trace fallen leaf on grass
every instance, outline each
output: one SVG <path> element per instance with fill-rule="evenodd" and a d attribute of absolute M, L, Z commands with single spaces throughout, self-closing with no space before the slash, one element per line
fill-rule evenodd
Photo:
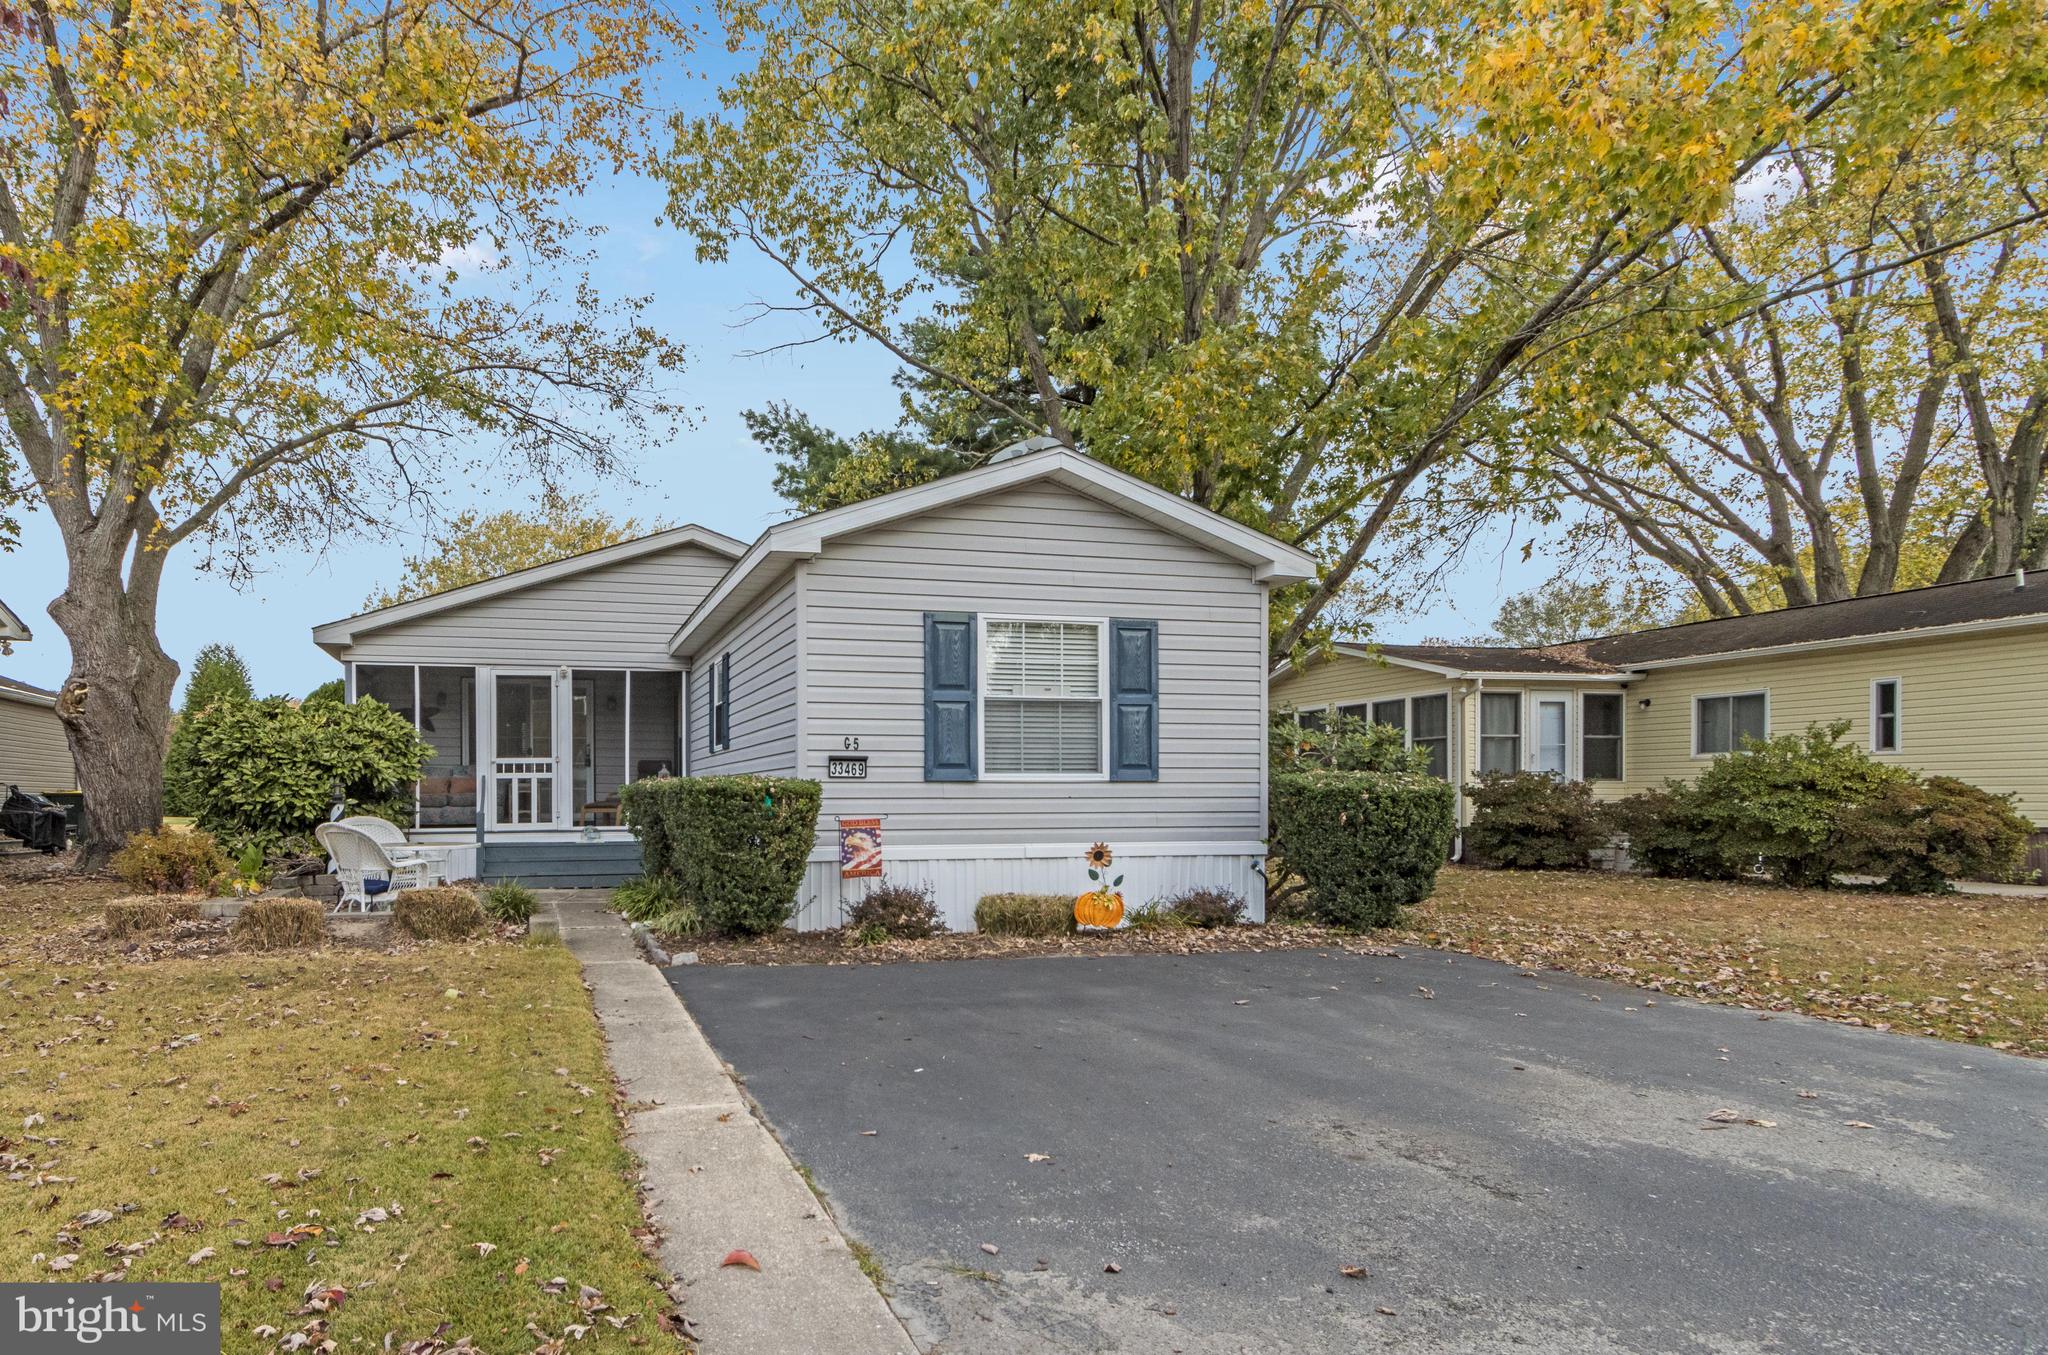
<path fill-rule="evenodd" d="M 187 1266 L 197 1266 L 214 1257 L 216 1253 L 214 1248 L 206 1246 L 188 1257 L 186 1262 Z"/>
<path fill-rule="evenodd" d="M 721 1268 L 730 1267 L 742 1267 L 760 1272 L 762 1267 L 758 1260 L 748 1251 L 741 1249 L 733 1249 L 723 1258 L 720 1264 Z"/>
<path fill-rule="evenodd" d="M 497 1249 L 496 1244 L 485 1241 L 470 1244 L 480 1257 L 487 1257 Z"/>

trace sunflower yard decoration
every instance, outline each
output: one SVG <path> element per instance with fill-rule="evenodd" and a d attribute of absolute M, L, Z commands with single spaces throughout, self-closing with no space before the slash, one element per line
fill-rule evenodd
<path fill-rule="evenodd" d="M 1109 868 L 1113 861 L 1113 853 L 1106 843 L 1095 843 L 1084 857 L 1089 867 L 1087 874 L 1095 887 L 1077 896 L 1075 904 L 1075 920 L 1079 926 L 1112 929 L 1120 925 L 1124 912 L 1124 901 L 1117 889 L 1123 882 L 1122 874 L 1110 879 Z"/>

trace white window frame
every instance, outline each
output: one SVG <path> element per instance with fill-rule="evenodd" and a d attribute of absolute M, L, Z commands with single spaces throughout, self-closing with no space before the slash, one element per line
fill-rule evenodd
<path fill-rule="evenodd" d="M 711 662 L 709 677 L 710 699 L 707 710 L 707 745 L 709 753 L 716 754 L 729 751 L 732 745 L 730 674 L 730 650 L 724 650 Z M 720 708 L 725 710 L 726 738 L 722 744 L 718 737 Z"/>
<path fill-rule="evenodd" d="M 1577 690 L 1574 713 L 1577 721 L 1577 736 L 1572 742 L 1572 754 L 1576 761 L 1578 773 L 1577 779 L 1588 784 L 1625 784 L 1628 771 L 1627 692 L 1617 687 L 1604 687 Z M 1621 774 L 1618 778 L 1600 778 L 1596 780 L 1586 775 L 1584 753 L 1587 736 L 1584 718 L 1585 700 L 1589 696 L 1609 696 L 1617 698 L 1620 713 L 1619 732 L 1615 737 Z"/>
<path fill-rule="evenodd" d="M 1763 697 L 1765 710 L 1763 738 L 1769 738 L 1771 726 L 1771 700 L 1769 688 L 1695 693 L 1691 697 L 1690 718 L 1690 742 L 1692 759 L 1707 759 L 1739 751 L 1739 742 L 1732 742 L 1731 747 L 1719 753 L 1703 752 L 1700 746 L 1700 706 L 1703 701 L 1758 696 Z M 1731 704 L 1731 741 L 1734 734 Z"/>
<path fill-rule="evenodd" d="M 1473 757 L 1473 774 L 1478 777 L 1487 774 L 1484 763 L 1486 743 L 1489 739 L 1500 740 L 1512 737 L 1516 745 L 1514 760 L 1510 772 L 1530 771 L 1532 742 L 1530 735 L 1533 711 L 1530 692 L 1520 688 L 1483 688 L 1476 693 Z M 1516 702 L 1517 726 L 1514 736 L 1486 734 L 1484 714 L 1488 698 L 1509 698 Z M 1567 757 L 1569 761 L 1569 710 L 1567 710 Z"/>
<path fill-rule="evenodd" d="M 1869 743 L 1870 751 L 1876 755 L 1894 755 L 1903 752 L 1903 680 L 1894 676 L 1873 679 L 1870 685 L 1870 736 Z M 1885 683 L 1893 686 L 1893 741 L 1890 747 L 1881 747 L 1878 741 L 1879 721 L 1878 692 Z"/>
<path fill-rule="evenodd" d="M 1108 617 L 995 613 L 976 616 L 976 670 L 975 695 L 977 779 L 1000 782 L 1079 783 L 1108 782 L 1110 761 L 1109 658 L 1107 639 Z M 1098 770 L 1093 773 L 992 773 L 987 770 L 986 714 L 989 701 L 989 623 L 1034 623 L 1093 626 L 1097 629 L 1098 671 Z M 995 699 L 1011 700 L 1020 698 L 1003 697 Z"/>

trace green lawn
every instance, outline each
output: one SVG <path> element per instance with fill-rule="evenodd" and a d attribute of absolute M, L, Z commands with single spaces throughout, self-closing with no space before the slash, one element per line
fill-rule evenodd
<path fill-rule="evenodd" d="M 127 1279 L 219 1280 L 228 1349 L 262 1349 L 316 1321 L 343 1350 L 467 1336 L 490 1355 L 531 1351 L 563 1338 L 577 1351 L 673 1348 L 655 1262 L 640 1250 L 641 1221 L 597 1028 L 573 958 L 560 945 L 487 942 L 422 946 L 398 954 L 339 948 L 280 957 L 233 954 L 135 964 L 111 954 L 75 963 L 48 960 L 48 937 L 78 930 L 115 886 L 43 880 L 0 886 L 0 1154 L 12 1154 L 0 1185 L 0 1275 L 10 1279 L 110 1277 L 128 1253 Z M 330 1313 L 301 1313 L 314 1286 L 347 1291 Z"/>

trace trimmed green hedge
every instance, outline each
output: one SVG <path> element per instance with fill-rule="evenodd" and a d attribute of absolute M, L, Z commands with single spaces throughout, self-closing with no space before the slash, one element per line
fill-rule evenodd
<path fill-rule="evenodd" d="M 643 868 L 650 880 L 673 880 L 707 926 L 740 934 L 765 934 L 784 926 L 793 915 L 805 865 L 814 842 L 822 789 L 817 781 L 752 775 L 647 779 L 626 786 L 621 793 L 624 820 L 642 842 Z"/>
<path fill-rule="evenodd" d="M 1448 858 L 1454 835 L 1454 793 L 1449 783 L 1423 773 L 1319 770 L 1278 774 L 1270 779 L 1275 853 L 1285 874 L 1302 878 L 1311 894 L 1310 913 L 1316 920 L 1332 925 L 1359 928 L 1391 925 L 1403 907 L 1423 900 L 1433 891 L 1436 875 Z"/>

